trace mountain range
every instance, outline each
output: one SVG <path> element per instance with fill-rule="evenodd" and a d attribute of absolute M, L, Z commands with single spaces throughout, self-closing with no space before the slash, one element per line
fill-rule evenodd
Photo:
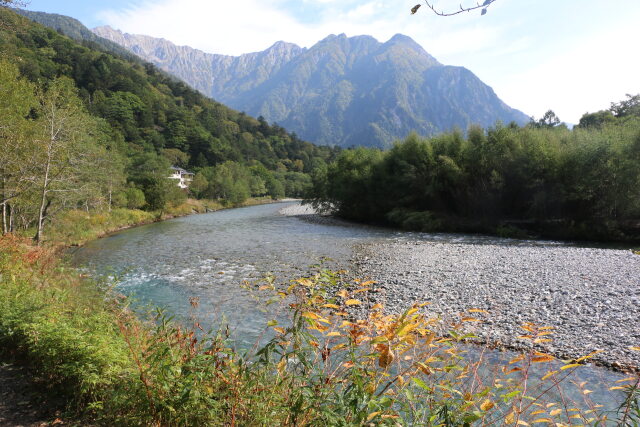
<path fill-rule="evenodd" d="M 99 27 L 92 30 L 95 34 L 118 44 L 186 82 L 203 93 L 234 108 L 279 124 L 312 142 L 329 145 L 389 147 L 394 140 L 404 137 L 413 130 L 424 135 L 432 135 L 458 127 L 464 129 L 471 125 L 490 126 L 498 121 L 522 124 L 529 120 L 528 116 L 502 102 L 492 89 L 466 68 L 443 65 L 409 37 L 398 34 L 383 44 L 370 36 L 330 35 L 310 48 L 302 48 L 292 43 L 278 42 L 264 51 L 234 56 L 212 54 L 185 46 L 178 46 L 166 40 L 147 36 L 127 34 L 108 27 Z"/>
<path fill-rule="evenodd" d="M 382 44 L 370 36 L 331 35 L 310 48 L 302 48 L 292 43 L 278 42 L 264 51 L 234 56 L 211 54 L 186 46 L 178 46 L 166 40 L 147 36 L 126 34 L 108 27 L 98 27 L 91 31 L 74 18 L 38 12 L 20 11 L 24 15 L 84 43 L 124 56 L 123 52 L 154 64 L 208 96 L 231 107 L 280 125 L 294 132 L 303 139 L 324 145 L 389 147 L 395 140 L 403 138 L 412 131 L 425 135 L 433 135 L 456 127 L 466 130 L 470 125 L 491 126 L 498 121 L 524 124 L 530 120 L 527 116 L 503 103 L 491 88 L 465 68 L 443 65 L 410 38 L 399 34 Z"/>

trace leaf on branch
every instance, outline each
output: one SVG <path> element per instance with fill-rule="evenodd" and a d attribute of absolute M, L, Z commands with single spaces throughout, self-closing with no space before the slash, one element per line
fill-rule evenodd
<path fill-rule="evenodd" d="M 411 10 L 411 13 L 412 15 L 416 13 L 421 6 L 421 4 L 419 4 L 415 5 Z"/>

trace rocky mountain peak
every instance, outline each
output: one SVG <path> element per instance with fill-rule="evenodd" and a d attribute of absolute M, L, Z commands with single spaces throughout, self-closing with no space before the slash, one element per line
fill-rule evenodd
<path fill-rule="evenodd" d="M 348 37 L 345 33 L 329 35 L 308 49 L 280 40 L 264 51 L 234 56 L 211 54 L 187 47 L 178 47 L 165 40 L 142 36 L 132 36 L 107 27 L 101 27 L 94 30 L 98 34 L 120 44 L 145 59 L 180 78 L 202 92 L 236 109 L 277 122 L 307 140 L 321 144 L 346 146 L 357 145 L 387 147 L 413 130 L 427 136 L 456 127 L 465 129 L 472 124 L 491 127 L 496 121 L 526 123 L 528 116 L 504 104 L 490 88 L 465 68 L 443 66 L 412 38 L 398 33 L 383 43 L 368 35 Z"/>

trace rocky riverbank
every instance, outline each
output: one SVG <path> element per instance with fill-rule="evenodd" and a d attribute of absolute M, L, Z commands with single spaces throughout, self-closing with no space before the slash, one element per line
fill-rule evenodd
<path fill-rule="evenodd" d="M 473 308 L 487 310 L 488 314 L 474 315 L 482 321 L 466 323 L 466 327 L 478 337 L 478 341 L 512 349 L 528 349 L 529 342 L 517 337 L 525 332 L 520 326 L 527 322 L 555 328 L 552 342 L 541 344 L 536 348 L 563 358 L 576 358 L 597 350 L 605 350 L 592 359 L 597 363 L 618 369 L 638 369 L 640 365 L 640 352 L 630 348 L 640 346 L 640 256 L 629 250 L 578 247 L 563 243 L 539 241 L 525 241 L 477 236 L 460 236 L 440 234 L 403 233 L 403 237 L 394 242 L 358 244 L 354 249 L 354 276 L 378 281 L 375 291 L 370 294 L 369 303 L 383 302 L 388 312 L 401 312 L 416 302 L 430 302 L 426 309 L 429 313 L 446 318 Z M 306 221 L 355 226 L 349 222 L 317 214 L 310 206 L 294 205 L 281 210 L 281 214 L 297 216 Z"/>
<path fill-rule="evenodd" d="M 520 326 L 526 322 L 555 327 L 552 343 L 543 343 L 540 349 L 560 357 L 575 358 L 597 350 L 605 350 L 593 359 L 598 363 L 620 369 L 640 367 L 640 352 L 632 350 L 632 346 L 640 346 L 640 257 L 629 250 L 586 248 L 532 242 L 494 243 L 461 243 L 426 241 L 404 242 L 358 245 L 355 261 L 359 275 L 379 281 L 375 299 L 385 303 L 388 311 L 402 311 L 416 301 L 432 303 L 426 308 L 432 314 L 446 317 L 474 308 L 486 310 L 488 314 L 480 316 L 482 321 L 469 323 L 468 328 L 478 336 L 480 341 L 517 349 L 527 348 L 529 342 L 516 337 L 524 333 Z"/>

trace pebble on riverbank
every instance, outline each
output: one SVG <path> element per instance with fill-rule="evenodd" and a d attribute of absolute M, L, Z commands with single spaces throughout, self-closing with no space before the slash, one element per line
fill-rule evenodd
<path fill-rule="evenodd" d="M 507 348 L 526 349 L 529 343 L 517 338 L 523 331 L 520 326 L 527 322 L 555 328 L 552 342 L 540 345 L 542 350 L 563 358 L 576 358 L 597 350 L 606 350 L 595 357 L 595 362 L 619 369 L 640 367 L 640 353 L 630 348 L 640 344 L 640 259 L 630 251 L 540 244 L 478 244 L 422 241 L 360 245 L 354 261 L 360 274 L 378 281 L 385 292 L 380 294 L 389 311 L 397 313 L 417 301 L 430 302 L 429 312 L 444 317 L 473 308 L 487 310 L 489 314 L 484 322 L 474 325 L 474 332 L 482 342 L 497 343 Z"/>
<path fill-rule="evenodd" d="M 517 338 L 523 331 L 520 326 L 527 322 L 555 328 L 552 342 L 540 345 L 539 349 L 559 357 L 571 359 L 586 355 L 595 350 L 605 350 L 592 360 L 597 363 L 618 369 L 639 369 L 640 353 L 630 348 L 640 346 L 640 257 L 629 250 L 578 247 L 556 242 L 524 241 L 482 237 L 457 240 L 415 235 L 416 239 L 400 240 L 396 243 L 377 243 L 356 245 L 354 276 L 377 280 L 376 292 L 370 295 L 371 303 L 384 302 L 387 311 L 397 314 L 416 302 L 430 302 L 430 314 L 445 317 L 473 308 L 489 311 L 482 322 L 469 327 L 481 342 L 512 349 L 528 349 L 531 343 Z M 340 219 L 318 215 L 310 205 L 294 205 L 282 209 L 279 213 L 325 224 L 343 224 Z"/>

